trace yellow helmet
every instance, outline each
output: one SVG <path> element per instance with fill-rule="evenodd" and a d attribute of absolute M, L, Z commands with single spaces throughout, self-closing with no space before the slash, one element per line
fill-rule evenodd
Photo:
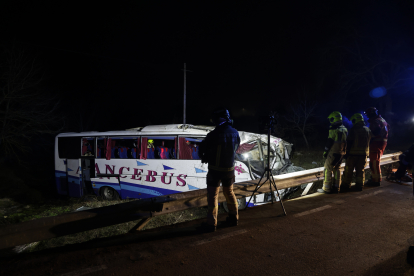
<path fill-rule="evenodd" d="M 350 119 L 352 122 L 352 124 L 355 124 L 359 122 L 364 122 L 364 119 L 362 114 L 360 113 L 355 113 Z"/>
<path fill-rule="evenodd" d="M 328 117 L 328 121 L 329 120 L 331 124 L 333 124 L 337 122 L 342 121 L 342 116 L 340 112 L 336 111 L 332 112 Z"/>
<path fill-rule="evenodd" d="M 149 141 L 148 139 L 148 143 L 151 144 L 154 142 L 151 138 Z"/>

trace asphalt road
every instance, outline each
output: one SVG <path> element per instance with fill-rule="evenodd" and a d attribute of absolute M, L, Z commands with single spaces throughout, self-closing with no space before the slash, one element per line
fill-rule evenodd
<path fill-rule="evenodd" d="M 0 260 L 0 275 L 146 275 L 414 275 L 414 198 L 412 194 L 412 187 L 383 181 L 381 187 L 367 188 L 361 192 L 352 192 L 335 195 L 316 194 L 284 202 L 288 216 L 284 216 L 279 202 L 241 211 L 239 226 L 219 229 L 214 233 L 202 234 L 196 233 L 195 228 L 201 221 L 192 221 L 158 229 L 99 240 L 79 245 L 72 245 L 40 252 L 26 254 Z"/>

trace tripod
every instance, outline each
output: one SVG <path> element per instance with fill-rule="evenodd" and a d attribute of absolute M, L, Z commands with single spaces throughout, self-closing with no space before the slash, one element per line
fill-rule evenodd
<path fill-rule="evenodd" d="M 269 121 L 267 125 L 268 131 L 268 136 L 267 157 L 267 166 L 264 171 L 260 179 L 247 204 L 246 205 L 245 209 L 247 208 L 251 200 L 254 195 L 266 182 L 267 181 L 269 181 L 269 185 L 271 194 L 272 205 L 274 202 L 273 200 L 274 196 L 272 186 L 273 186 L 278 195 L 279 199 L 281 205 L 285 215 L 287 215 L 279 193 L 271 171 L 270 164 L 270 139 L 271 131 L 273 127 L 274 123 L 274 116 L 272 115 L 268 117 Z M 263 178 L 266 174 L 266 179 Z M 264 180 L 262 183 L 262 179 L 264 179 Z"/>

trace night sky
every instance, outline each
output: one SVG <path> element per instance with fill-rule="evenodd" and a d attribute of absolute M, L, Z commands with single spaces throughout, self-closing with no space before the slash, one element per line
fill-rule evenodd
<path fill-rule="evenodd" d="M 208 124 L 211 111 L 220 104 L 229 108 L 239 130 L 254 131 L 260 116 L 271 110 L 284 114 L 288 105 L 298 99 L 297 93 L 306 91 L 305 96 L 319 103 L 318 115 L 325 117 L 336 108 L 350 116 L 360 108 L 377 104 L 385 108 L 384 99 L 373 99 L 368 96 L 372 87 L 358 85 L 352 88 L 357 94 L 344 98 L 341 89 L 341 77 L 350 69 L 360 67 L 345 55 L 347 50 L 355 51 L 356 45 L 350 34 L 356 34 L 361 52 L 370 54 L 376 51 L 371 45 L 379 45 L 386 50 L 382 56 L 395 61 L 407 70 L 414 65 L 414 20 L 414 4 L 410 1 L 216 1 L 117 1 L 110 2 L 86 1 L 17 1 L 3 0 L 0 4 L 0 44 L 9 45 L 16 44 L 39 57 L 49 75 L 43 86 L 62 99 L 61 110 L 70 117 L 67 131 L 77 131 L 77 110 L 83 110 L 81 117 L 89 124 L 84 130 L 113 130 L 154 124 L 181 123 L 183 103 L 183 63 L 187 64 L 187 94 L 187 124 Z M 400 112 L 403 106 L 408 111 L 412 92 L 404 82 L 404 90 L 389 90 L 388 96 L 395 97 L 390 112 Z M 364 43 L 372 38 L 374 44 Z M 393 74 L 391 69 L 383 74 Z M 404 118 L 411 115 L 406 112 Z"/>

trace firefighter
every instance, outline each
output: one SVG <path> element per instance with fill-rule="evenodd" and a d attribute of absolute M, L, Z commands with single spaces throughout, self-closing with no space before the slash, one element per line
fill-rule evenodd
<path fill-rule="evenodd" d="M 234 167 L 235 153 L 240 143 L 240 139 L 238 131 L 231 126 L 232 124 L 229 113 L 226 109 L 216 109 L 213 114 L 212 122 L 216 125 L 216 128 L 208 134 L 199 147 L 199 154 L 203 163 L 208 163 L 207 184 L 207 197 L 208 205 L 207 222 L 201 225 L 198 230 L 204 232 L 213 232 L 216 230 L 218 209 L 218 197 L 221 183 L 223 187 L 223 192 L 225 196 L 229 211 L 229 215 L 223 225 L 230 226 L 238 226 L 238 207 L 237 200 L 233 191 L 233 184 L 235 180 Z"/>
<path fill-rule="evenodd" d="M 328 117 L 330 124 L 328 139 L 327 143 L 324 150 L 323 156 L 326 160 L 324 166 L 324 179 L 323 188 L 318 190 L 318 192 L 323 193 L 338 193 L 340 189 L 341 181 L 341 177 L 339 168 L 346 151 L 347 130 L 343 124 L 342 120 L 342 116 L 340 112 L 334 110 Z M 332 172 L 335 175 L 332 179 Z"/>
<path fill-rule="evenodd" d="M 344 172 L 343 177 L 343 182 L 341 186 L 341 191 L 347 191 L 351 186 L 351 184 L 354 168 L 356 172 L 356 183 L 355 187 L 357 191 L 362 191 L 365 179 L 365 170 L 364 170 L 369 152 L 369 145 L 372 135 L 371 131 L 365 124 L 363 116 L 361 113 L 356 113 L 349 119 L 352 121 L 353 127 L 350 129 L 347 141 L 346 155 L 343 157 L 346 158 L 346 163 Z"/>
<path fill-rule="evenodd" d="M 387 143 L 389 127 L 386 121 L 378 114 L 378 110 L 374 107 L 369 107 L 365 112 L 366 116 L 368 117 L 369 127 L 372 133 L 372 137 L 369 148 L 369 160 L 370 158 L 369 166 L 371 170 L 371 179 L 367 183 L 368 185 L 373 186 L 379 186 L 382 179 L 380 165 L 380 160 L 384 152 Z"/>
<path fill-rule="evenodd" d="M 155 159 L 155 152 L 154 141 L 151 139 L 149 139 L 147 145 L 147 159 Z"/>

